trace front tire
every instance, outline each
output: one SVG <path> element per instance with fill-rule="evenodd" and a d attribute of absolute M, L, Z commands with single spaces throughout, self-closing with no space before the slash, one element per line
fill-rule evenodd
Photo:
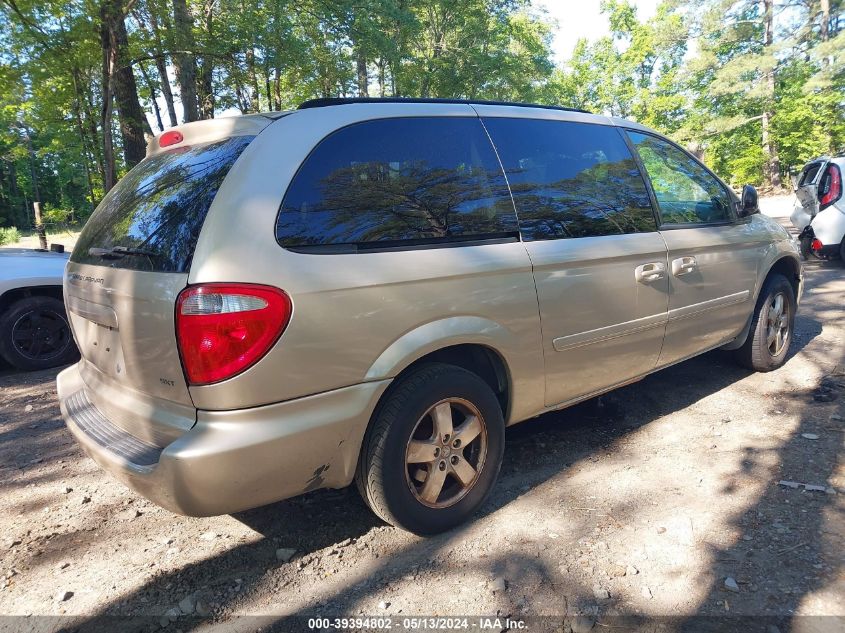
<path fill-rule="evenodd" d="M 9 363 L 20 370 L 29 371 L 39 370 L 70 363 L 76 358 L 77 352 L 70 329 L 63 302 L 56 298 L 45 296 L 33 296 L 16 301 L 0 317 L 0 355 Z"/>
<path fill-rule="evenodd" d="M 504 446 L 504 423 L 501 407 L 493 391 L 480 377 L 459 367 L 438 363 L 423 366 L 406 376 L 394 387 L 380 407 L 366 435 L 359 460 L 356 483 L 362 496 L 373 511 L 386 522 L 420 535 L 428 535 L 443 532 L 464 522 L 479 508 L 493 488 L 501 466 Z"/>
<path fill-rule="evenodd" d="M 795 294 L 792 286 L 783 275 L 773 274 L 765 282 L 756 305 L 748 337 L 743 345 L 735 352 L 737 360 L 742 365 L 757 372 L 767 372 L 778 368 L 784 364 L 793 335 L 796 306 Z"/>

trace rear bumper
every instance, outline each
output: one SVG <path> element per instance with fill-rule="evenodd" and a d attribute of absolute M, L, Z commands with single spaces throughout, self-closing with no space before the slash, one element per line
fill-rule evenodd
<path fill-rule="evenodd" d="M 386 380 L 361 384 L 273 405 L 230 411 L 197 411 L 197 425 L 167 446 L 156 447 L 131 436 L 97 410 L 86 395 L 86 387 L 76 365 L 58 375 L 58 393 L 63 417 L 67 426 L 85 452 L 107 471 L 143 496 L 171 511 L 192 516 L 207 516 L 225 514 L 263 505 L 320 488 L 342 488 L 352 481 L 363 436 L 375 405 L 390 382 Z"/>
<path fill-rule="evenodd" d="M 804 242 L 808 244 L 807 249 L 807 253 L 811 252 L 816 255 L 825 258 L 833 258 L 839 255 L 841 246 L 839 242 L 827 243 L 820 239 L 821 244 L 821 248 L 814 250 L 813 251 L 809 245 L 814 239 L 818 239 L 812 225 L 807 225 L 798 237 L 799 243 Z"/>

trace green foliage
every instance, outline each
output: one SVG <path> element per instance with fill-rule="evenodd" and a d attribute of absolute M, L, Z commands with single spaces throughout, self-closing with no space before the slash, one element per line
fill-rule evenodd
<path fill-rule="evenodd" d="M 736 188 L 740 188 L 744 184 L 750 184 L 760 186 L 764 184 L 763 168 L 767 158 L 755 134 L 748 133 L 755 131 L 750 126 L 729 134 L 717 135 L 709 141 L 704 158 L 707 163 L 730 184 Z"/>
<path fill-rule="evenodd" d="M 9 244 L 13 244 L 19 241 L 21 237 L 19 230 L 15 227 L 8 227 L 4 228 L 0 227 L 0 246 Z"/>
<path fill-rule="evenodd" d="M 73 209 L 68 209 L 58 208 L 48 204 L 42 213 L 42 222 L 46 225 L 65 225 L 72 221 L 73 215 Z"/>
<path fill-rule="evenodd" d="M 195 68 L 198 111 L 205 117 L 233 108 L 243 113 L 291 108 L 308 98 L 338 96 L 421 96 L 524 101 L 566 105 L 636 120 L 667 134 L 696 152 L 721 176 L 733 183 L 766 184 L 816 156 L 845 151 L 845 0 L 663 0 L 649 20 L 641 20 L 633 0 L 601 0 L 610 34 L 593 41 L 579 40 L 568 60 L 557 66 L 552 61 L 551 41 L 555 27 L 527 0 L 302 0 L 295 3 L 261 0 L 187 0 L 188 16 L 180 22 L 172 0 L 108 1 L 124 9 L 128 41 L 120 56 L 133 71 L 142 108 L 148 113 L 155 131 L 172 123 L 162 95 L 186 93 L 173 76 L 174 61 L 182 55 Z M 32 227 L 32 202 L 40 199 L 50 222 L 65 224 L 83 221 L 104 196 L 106 178 L 105 131 L 113 132 L 117 175 L 125 174 L 120 127 L 115 120 L 103 121 L 104 101 L 100 8 L 104 0 L 0 0 L 0 226 Z"/>

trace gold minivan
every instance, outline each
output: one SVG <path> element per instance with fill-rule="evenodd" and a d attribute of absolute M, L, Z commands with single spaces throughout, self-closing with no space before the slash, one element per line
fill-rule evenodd
<path fill-rule="evenodd" d="M 82 359 L 57 377 L 61 408 L 67 426 L 90 456 L 140 494 L 175 512 L 200 516 L 236 512 L 321 488 L 342 488 L 355 481 L 370 507 L 385 521 L 420 534 L 440 533 L 471 517 L 492 489 L 502 462 L 506 426 L 587 399 L 714 348 L 734 349 L 739 361 L 760 372 L 778 368 L 787 358 L 803 278 L 797 246 L 778 223 L 759 214 L 754 188 L 745 187 L 742 199 L 690 154 L 652 130 L 628 121 L 562 108 L 458 100 L 320 99 L 292 111 L 190 123 L 167 131 L 151 143 L 147 156 L 106 196 L 83 230 L 64 275 L 65 302 Z"/>

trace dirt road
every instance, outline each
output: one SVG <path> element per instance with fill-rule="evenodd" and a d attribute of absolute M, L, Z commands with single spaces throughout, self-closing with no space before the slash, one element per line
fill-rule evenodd
<path fill-rule="evenodd" d="M 0 369 L 0 615 L 74 615 L 76 619 L 0 619 L 0 629 L 114 626 L 111 615 L 146 615 L 148 619 L 118 621 L 123 628 L 135 623 L 144 630 L 165 625 L 171 630 L 250 629 L 265 621 L 234 619 L 239 614 L 264 614 L 270 623 L 285 615 L 353 616 L 466 615 L 546 615 L 563 630 L 600 630 L 618 614 L 679 615 L 678 628 L 705 615 L 768 615 L 780 632 L 845 628 L 845 421 L 845 272 L 838 262 L 807 264 L 807 285 L 788 364 L 771 374 L 753 374 L 735 366 L 727 355 L 718 351 L 676 366 L 600 399 L 514 427 L 508 431 L 504 466 L 496 491 L 473 523 L 438 538 L 421 539 L 378 523 L 353 489 L 320 492 L 234 516 L 194 519 L 176 516 L 153 506 L 108 477 L 78 450 L 60 421 L 52 371 L 25 375 Z M 176 617 L 181 611 L 213 615 L 213 621 Z M 832 618 L 799 618 L 795 615 L 840 616 Z"/>

